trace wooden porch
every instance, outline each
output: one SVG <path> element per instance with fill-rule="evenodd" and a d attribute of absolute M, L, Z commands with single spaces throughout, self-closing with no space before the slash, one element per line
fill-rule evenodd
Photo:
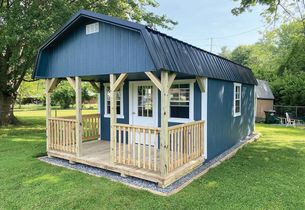
<path fill-rule="evenodd" d="M 116 75 L 110 75 L 110 141 L 100 140 L 100 133 L 103 132 L 100 128 L 100 116 L 96 114 L 94 115 L 82 115 L 81 106 L 82 102 L 81 97 L 81 77 L 67 78 L 68 81 L 74 89 L 76 94 L 76 116 L 70 117 L 51 117 L 50 96 L 51 92 L 61 80 L 57 79 L 50 79 L 46 81 L 47 129 L 47 149 L 48 155 L 69 160 L 72 163 L 76 162 L 113 171 L 119 173 L 123 176 L 132 176 L 158 183 L 160 186 L 165 187 L 190 172 L 204 161 L 203 157 L 204 133 L 204 121 L 195 121 L 168 127 L 169 111 L 169 89 L 174 80 L 176 75 L 163 70 L 161 73 L 161 80 L 150 72 L 146 72 L 146 75 L 161 92 L 161 127 L 148 127 L 136 125 L 121 124 L 117 123 L 116 114 L 116 93 L 126 78 L 128 74 L 122 74 L 116 79 Z M 197 78 L 198 84 L 204 92 L 203 78 Z M 99 92 L 99 87 L 96 82 L 91 81 L 92 86 Z"/>
<path fill-rule="evenodd" d="M 199 165 L 203 162 L 202 152 L 203 150 L 203 121 L 198 121 L 169 127 L 170 148 L 168 174 L 166 177 L 162 177 L 160 171 L 160 128 L 154 128 L 139 126 L 133 126 L 125 124 L 115 124 L 116 134 L 116 142 L 114 145 L 114 153 L 115 157 L 114 163 L 111 159 L 110 148 L 110 141 L 102 140 L 98 140 L 100 137 L 99 132 L 100 122 L 98 114 L 83 115 L 83 133 L 81 146 L 82 150 L 78 156 L 76 148 L 77 145 L 76 140 L 75 117 L 51 118 L 48 120 L 49 138 L 49 146 L 48 155 L 68 160 L 72 163 L 80 163 L 112 171 L 119 173 L 123 176 L 131 176 L 136 177 L 157 183 L 161 186 L 167 186 Z"/>

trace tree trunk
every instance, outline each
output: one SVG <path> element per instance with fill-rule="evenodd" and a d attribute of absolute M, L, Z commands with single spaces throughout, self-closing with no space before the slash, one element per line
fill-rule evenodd
<path fill-rule="evenodd" d="M 0 126 L 6 126 L 10 124 L 15 124 L 17 123 L 17 119 L 15 117 L 13 113 L 13 108 L 15 100 L 15 96 L 5 95 L 1 92 L 0 93 Z"/>

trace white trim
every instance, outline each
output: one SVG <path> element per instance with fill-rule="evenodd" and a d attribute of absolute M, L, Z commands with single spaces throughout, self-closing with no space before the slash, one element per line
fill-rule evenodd
<path fill-rule="evenodd" d="M 124 119 L 124 108 L 123 91 L 124 83 L 123 83 L 120 89 L 120 96 L 121 94 L 120 101 L 120 112 L 121 114 L 115 116 L 120 119 Z M 103 83 L 104 87 L 104 117 L 106 118 L 110 118 L 110 114 L 111 113 L 107 114 L 107 97 L 106 88 L 109 87 L 110 87 L 110 83 Z"/>
<path fill-rule="evenodd" d="M 189 84 L 190 86 L 190 90 L 189 113 L 189 118 L 171 118 L 169 115 L 169 122 L 181 123 L 185 123 L 194 121 L 194 83 L 197 81 L 194 79 L 187 79 L 183 80 L 176 80 L 172 83 L 175 84 Z M 169 107 L 170 105 L 170 100 L 169 102 Z M 170 110 L 170 107 L 169 108 Z"/>
<path fill-rule="evenodd" d="M 201 119 L 205 121 L 204 126 L 204 158 L 207 159 L 208 144 L 206 143 L 208 142 L 207 135 L 207 126 L 208 120 L 207 122 L 207 117 L 208 103 L 207 105 L 208 97 L 208 80 L 209 79 L 205 78 L 205 92 L 202 92 L 201 95 L 201 106 L 202 104 L 201 113 Z"/>
<path fill-rule="evenodd" d="M 142 81 L 130 81 L 129 84 L 129 124 L 132 125 L 134 124 L 133 120 L 133 116 L 132 111 L 133 113 L 133 109 L 134 103 L 133 105 L 134 100 L 133 93 L 133 89 L 134 85 L 142 84 L 145 85 L 152 85 L 154 89 L 155 93 L 155 96 L 156 100 L 154 100 L 153 105 L 154 109 L 153 113 L 155 117 L 156 115 L 154 125 L 156 127 L 158 127 L 159 112 L 158 109 L 158 95 L 159 89 L 155 86 L 153 82 L 149 80 L 144 80 Z"/>
<path fill-rule="evenodd" d="M 241 108 L 242 92 L 242 87 L 241 83 L 234 83 L 233 98 L 233 116 L 236 117 L 241 116 L 241 110 L 242 106 Z M 236 87 L 240 87 L 240 92 L 239 97 L 240 95 L 239 104 L 239 112 L 235 112 L 236 109 L 235 108 L 236 94 L 235 90 L 236 92 Z"/>

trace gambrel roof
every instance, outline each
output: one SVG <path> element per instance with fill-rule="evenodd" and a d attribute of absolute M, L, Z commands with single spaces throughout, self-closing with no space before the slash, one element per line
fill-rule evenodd
<path fill-rule="evenodd" d="M 81 18 L 87 18 L 105 23 L 110 24 L 139 32 L 143 38 L 154 67 L 151 71 L 159 71 L 163 69 L 178 73 L 196 76 L 202 76 L 210 78 L 257 85 L 257 82 L 251 70 L 251 69 L 226 59 L 184 42 L 152 29 L 144 25 L 92 12 L 84 10 L 79 10 L 67 23 L 48 39 L 44 45 L 39 50 L 35 69 L 32 77 L 40 78 L 44 77 L 37 75 L 40 65 L 42 59 L 42 54 L 45 49 L 58 39 L 76 22 Z M 113 70 L 104 69 L 100 72 L 100 75 L 104 75 L 112 73 L 124 73 L 122 72 L 113 72 Z M 130 73 L 125 70 L 125 73 Z M 144 68 L 143 71 L 147 71 Z"/>

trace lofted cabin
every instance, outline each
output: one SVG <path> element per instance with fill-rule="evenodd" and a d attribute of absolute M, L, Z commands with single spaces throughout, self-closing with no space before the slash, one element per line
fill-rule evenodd
<path fill-rule="evenodd" d="M 158 183 L 161 187 L 166 187 L 202 164 L 207 160 L 211 160 L 253 133 L 254 129 L 254 118 L 255 100 L 254 87 L 257 83 L 250 69 L 159 32 L 143 25 L 87 11 L 81 9 L 39 49 L 33 78 L 46 80 L 47 138 L 47 151 L 48 155 L 113 171 L 125 176 L 131 176 Z M 62 80 L 67 80 L 76 92 L 76 116 L 66 117 L 54 117 L 51 111 L 51 93 Z M 82 115 L 81 82 L 89 82 L 99 94 L 99 114 Z"/>

